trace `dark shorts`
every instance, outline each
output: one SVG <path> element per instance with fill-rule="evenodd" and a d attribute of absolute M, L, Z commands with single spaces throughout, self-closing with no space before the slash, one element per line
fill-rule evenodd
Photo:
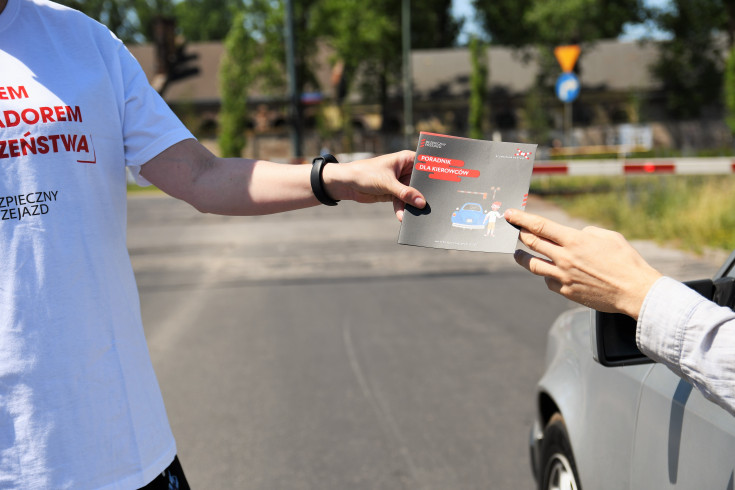
<path fill-rule="evenodd" d="M 190 489 L 182 468 L 177 456 L 176 456 L 171 464 L 160 474 L 152 481 L 140 490 L 188 490 Z"/>

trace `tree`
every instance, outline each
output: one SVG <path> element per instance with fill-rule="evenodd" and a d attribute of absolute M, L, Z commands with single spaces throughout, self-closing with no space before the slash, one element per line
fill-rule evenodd
<path fill-rule="evenodd" d="M 232 22 L 231 20 L 243 6 L 242 0 L 188 0 L 175 3 L 174 12 L 181 33 L 187 41 L 209 41 L 222 40 L 226 37 Z"/>
<path fill-rule="evenodd" d="M 401 69 L 401 13 L 401 2 L 393 0 L 374 0 L 367 9 L 365 3 L 355 0 L 323 0 L 318 10 L 324 37 L 335 50 L 334 63 L 341 67 L 340 83 L 343 132 L 349 136 L 351 122 L 348 118 L 347 96 L 355 89 L 359 90 L 363 99 L 376 101 L 381 107 L 383 130 L 388 130 L 389 87 L 399 84 Z M 451 0 L 427 0 L 411 12 L 411 36 L 413 49 L 450 47 L 455 44 L 461 24 L 451 16 Z M 354 83 L 358 78 L 361 82 L 358 87 Z"/>
<path fill-rule="evenodd" d="M 487 109 L 486 105 L 488 72 L 486 46 L 478 38 L 473 36 L 469 44 L 472 69 L 470 80 L 469 128 L 469 135 L 471 138 L 482 139 L 484 135 L 483 126 L 486 119 L 486 115 Z"/>
<path fill-rule="evenodd" d="M 536 0 L 531 9 L 524 14 L 524 20 L 536 32 L 535 36 L 540 44 L 554 46 L 566 44 L 591 43 L 603 39 L 615 38 L 621 34 L 626 23 L 642 22 L 644 13 L 642 0 Z"/>
<path fill-rule="evenodd" d="M 231 24 L 231 19 L 243 5 L 243 0 L 188 0 L 184 1 L 166 0 L 59 0 L 59 2 L 81 11 L 104 24 L 124 42 L 151 42 L 153 38 L 153 18 L 162 16 L 176 18 L 179 32 L 189 41 L 208 41 L 224 39 Z"/>
<path fill-rule="evenodd" d="M 246 145 L 245 132 L 248 124 L 247 107 L 248 93 L 256 87 L 260 93 L 271 95 L 283 95 L 286 87 L 285 71 L 285 60 L 284 3 L 280 0 L 248 0 L 237 16 L 225 40 L 225 54 L 220 71 L 222 102 L 220 113 L 220 148 L 223 155 L 239 155 Z M 309 64 L 302 58 L 316 48 L 306 47 L 297 52 L 297 64 L 306 74 L 299 78 L 303 81 L 296 90 L 303 91 L 304 84 L 303 80 L 311 80 Z M 309 38 L 302 34 L 305 43 L 309 43 Z"/>
<path fill-rule="evenodd" d="M 558 72 L 556 62 L 548 63 L 548 55 L 554 46 L 585 43 L 590 44 L 600 40 L 619 36 L 627 23 L 641 22 L 645 17 L 646 11 L 643 5 L 643 0 L 473 0 L 473 4 L 488 36 L 495 45 L 503 45 L 519 48 L 536 47 L 535 57 L 542 72 L 537 80 L 537 86 L 549 83 Z M 529 50 L 525 55 L 532 56 Z"/>
<path fill-rule="evenodd" d="M 652 17 L 659 27 L 672 35 L 671 39 L 660 44 L 661 50 L 659 59 L 652 69 L 654 75 L 661 81 L 663 90 L 666 95 L 666 105 L 669 112 L 673 117 L 684 119 L 698 116 L 702 108 L 719 100 L 722 88 L 722 51 L 717 45 L 714 33 L 726 27 L 726 11 L 722 1 L 714 0 L 674 0 L 671 8 L 652 11 Z"/>
<path fill-rule="evenodd" d="M 251 67 L 256 57 L 256 43 L 245 26 L 245 12 L 240 12 L 235 17 L 225 41 L 225 53 L 220 69 L 220 87 L 222 102 L 220 113 L 220 123 L 219 144 L 221 155 L 225 157 L 232 157 L 241 156 L 242 152 L 246 145 L 246 137 L 245 133 L 248 124 L 247 101 L 247 94 L 254 81 Z"/>
<path fill-rule="evenodd" d="M 340 68 L 338 84 L 338 100 L 341 116 L 344 151 L 352 151 L 352 124 L 348 96 L 359 71 L 364 67 L 365 80 L 373 87 L 380 84 L 378 77 L 384 75 L 385 45 L 393 46 L 393 54 L 400 52 L 400 43 L 396 45 L 394 41 L 399 33 L 397 23 L 385 15 L 385 0 L 366 8 L 363 3 L 356 0 L 323 0 L 318 11 L 319 23 L 323 26 L 324 37 L 335 51 L 332 62 Z"/>
<path fill-rule="evenodd" d="M 58 2 L 82 12 L 105 25 L 120 38 L 123 42 L 132 42 L 141 40 L 142 35 L 138 19 L 134 16 L 130 16 L 130 12 L 134 10 L 134 0 L 58 0 Z"/>
<path fill-rule="evenodd" d="M 286 88 L 285 45 L 285 13 L 283 0 L 247 0 L 242 9 L 244 17 L 244 29 L 257 45 L 255 58 L 247 68 L 253 76 L 253 80 L 257 81 L 259 90 L 263 93 L 271 95 L 282 94 Z"/>
<path fill-rule="evenodd" d="M 731 132 L 731 134 L 735 136 L 735 46 L 730 51 L 727 61 L 724 78 L 725 92 L 726 122 Z"/>
<path fill-rule="evenodd" d="M 420 3 L 421 7 L 413 9 L 411 15 L 411 43 L 413 49 L 426 49 L 447 48 L 455 45 L 462 27 L 463 21 L 455 18 L 452 13 L 452 0 L 425 0 Z M 393 10 L 392 15 L 400 20 L 400 0 L 388 3 Z"/>
<path fill-rule="evenodd" d="M 132 5 L 132 11 L 137 22 L 139 32 L 137 41 L 153 42 L 154 38 L 154 33 L 155 19 L 160 18 L 175 18 L 174 0 L 128 0 Z"/>
<path fill-rule="evenodd" d="M 550 99 L 542 95 L 553 91 L 553 81 L 559 73 L 559 68 L 552 53 L 555 46 L 574 44 L 591 44 L 600 40 L 619 36 L 627 23 L 641 22 L 646 16 L 642 0 L 473 0 L 473 4 L 488 36 L 493 43 L 518 48 L 535 48 L 525 50 L 524 55 L 529 59 L 533 58 L 539 69 L 534 86 L 527 92 L 524 104 L 524 124 L 535 139 L 543 141 L 548 139 L 549 120 L 544 107 L 539 105 Z"/>
<path fill-rule="evenodd" d="M 537 40 L 532 26 L 525 22 L 524 16 L 533 6 L 536 0 L 473 0 L 473 5 L 484 30 L 496 45 L 507 45 L 519 47 L 535 44 Z"/>
<path fill-rule="evenodd" d="M 544 89 L 537 83 L 529 89 L 524 99 L 524 121 L 523 123 L 528 132 L 528 137 L 530 141 L 542 142 L 545 143 L 549 141 L 549 137 L 551 126 L 548 112 L 545 107 L 546 95 L 549 91 Z"/>
<path fill-rule="evenodd" d="M 618 36 L 626 23 L 639 22 L 643 19 L 644 12 L 642 0 L 473 0 L 473 4 L 485 30 L 495 44 L 508 45 L 518 47 L 541 44 L 553 46 L 567 44 L 585 43 Z"/>

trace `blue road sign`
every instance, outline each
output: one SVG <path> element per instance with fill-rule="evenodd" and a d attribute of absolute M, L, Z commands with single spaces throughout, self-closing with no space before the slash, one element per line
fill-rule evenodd
<path fill-rule="evenodd" d="M 565 103 L 572 103 L 579 95 L 581 86 L 577 77 L 572 73 L 563 73 L 558 77 L 556 84 L 556 93 L 558 98 Z"/>

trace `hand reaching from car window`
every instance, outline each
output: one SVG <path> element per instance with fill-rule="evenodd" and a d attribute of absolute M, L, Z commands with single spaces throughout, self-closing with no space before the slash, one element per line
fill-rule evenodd
<path fill-rule="evenodd" d="M 662 275 L 649 265 L 621 234 L 596 227 L 587 227 L 581 230 L 565 226 L 548 219 L 518 210 L 508 209 L 504 216 L 507 221 L 520 229 L 519 240 L 532 251 L 541 254 L 546 257 L 538 257 L 518 249 L 514 257 L 517 262 L 532 273 L 544 277 L 548 288 L 571 300 L 599 311 L 623 313 L 637 319 L 648 290 Z"/>

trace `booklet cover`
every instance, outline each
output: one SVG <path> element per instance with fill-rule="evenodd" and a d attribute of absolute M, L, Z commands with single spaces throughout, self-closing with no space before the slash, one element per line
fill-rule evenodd
<path fill-rule="evenodd" d="M 519 231 L 504 220 L 503 213 L 508 208 L 525 209 L 537 145 L 479 140 L 421 132 L 415 159 L 410 185 L 421 191 L 428 204 L 422 211 L 407 204 L 398 239 L 399 244 L 438 248 L 490 252 L 513 253 L 516 247 Z"/>

